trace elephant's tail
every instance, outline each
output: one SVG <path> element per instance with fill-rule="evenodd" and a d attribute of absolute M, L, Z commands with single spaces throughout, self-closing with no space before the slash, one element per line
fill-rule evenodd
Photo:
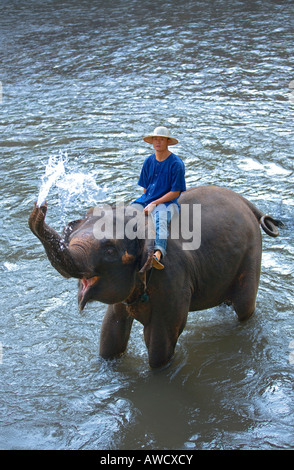
<path fill-rule="evenodd" d="M 284 223 L 282 221 L 275 219 L 268 215 L 262 215 L 262 216 L 259 221 L 261 226 L 265 233 L 267 233 L 269 236 L 276 237 L 279 235 L 279 230 L 276 228 L 279 227 L 281 228 L 284 227 Z"/>
<path fill-rule="evenodd" d="M 280 228 L 284 227 L 284 223 L 281 220 L 275 219 L 268 215 L 266 215 L 261 211 L 253 204 L 245 198 L 243 198 L 245 201 L 247 205 L 252 211 L 260 224 L 265 233 L 272 237 L 276 237 L 279 235 L 279 231 L 277 227 L 281 227 Z"/>

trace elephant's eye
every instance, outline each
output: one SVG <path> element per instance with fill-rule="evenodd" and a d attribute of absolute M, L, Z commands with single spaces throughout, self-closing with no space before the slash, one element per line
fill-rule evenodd
<path fill-rule="evenodd" d="M 108 245 L 110 246 L 105 246 L 104 251 L 104 252 L 106 259 L 111 260 L 117 259 L 116 258 L 117 252 L 116 247 Z"/>

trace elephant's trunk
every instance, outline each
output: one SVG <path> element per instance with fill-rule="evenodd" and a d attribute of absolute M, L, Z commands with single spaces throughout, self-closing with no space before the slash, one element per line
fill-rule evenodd
<path fill-rule="evenodd" d="M 47 256 L 53 267 L 63 276 L 67 278 L 71 277 L 80 278 L 84 275 L 80 266 L 78 266 L 73 253 L 68 247 L 64 241 L 57 232 L 45 223 L 45 218 L 47 210 L 47 206 L 43 205 L 39 208 L 35 203 L 35 207 L 30 216 L 29 221 L 29 226 L 32 232 L 37 236 L 44 246 Z"/>

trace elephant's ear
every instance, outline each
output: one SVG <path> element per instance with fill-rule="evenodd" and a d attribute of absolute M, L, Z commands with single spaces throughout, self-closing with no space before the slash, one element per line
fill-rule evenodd
<path fill-rule="evenodd" d="M 145 273 L 150 270 L 151 270 L 152 266 L 153 256 L 154 252 L 154 248 L 155 234 L 156 234 L 153 220 L 150 214 L 148 217 L 144 216 L 141 220 L 142 227 L 141 229 L 144 234 L 144 238 L 137 241 L 141 242 L 140 250 L 141 254 L 140 265 L 139 263 L 140 268 L 139 273 Z"/>

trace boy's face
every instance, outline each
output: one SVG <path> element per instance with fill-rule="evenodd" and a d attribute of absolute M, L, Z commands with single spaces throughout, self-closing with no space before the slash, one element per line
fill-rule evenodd
<path fill-rule="evenodd" d="M 167 149 L 168 147 L 168 139 L 167 137 L 163 137 L 155 136 L 157 137 L 153 137 L 152 141 L 154 149 L 157 151 L 161 152 Z"/>

